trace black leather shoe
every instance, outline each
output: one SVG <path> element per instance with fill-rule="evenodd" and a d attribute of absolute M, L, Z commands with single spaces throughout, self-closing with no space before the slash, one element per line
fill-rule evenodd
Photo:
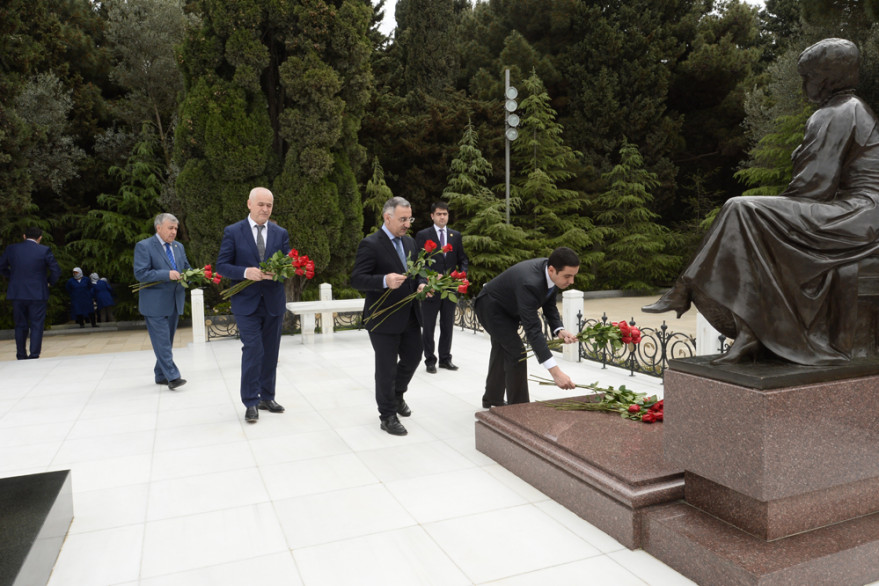
<path fill-rule="evenodd" d="M 411 415 L 411 410 L 403 398 L 399 398 L 397 402 L 397 412 L 400 416 L 407 417 Z"/>
<path fill-rule="evenodd" d="M 257 405 L 258 409 L 265 410 L 274 413 L 283 413 L 285 410 L 285 408 L 273 400 L 266 401 L 262 400 Z"/>
<path fill-rule="evenodd" d="M 156 381 L 157 386 L 158 385 L 168 385 L 168 381 L 163 379 L 161 380 Z"/>
<path fill-rule="evenodd" d="M 256 406 L 250 406 L 246 408 L 245 417 L 246 422 L 250 423 L 254 423 L 258 422 L 259 414 Z"/>
<path fill-rule="evenodd" d="M 169 389 L 173 390 L 184 385 L 187 381 L 186 380 L 181 378 L 177 378 L 168 382 L 168 385 Z"/>
<path fill-rule="evenodd" d="M 426 371 L 429 373 L 433 374 L 437 373 L 437 369 L 435 365 L 426 365 Z"/>
<path fill-rule="evenodd" d="M 483 400 L 482 403 L 483 408 L 488 409 L 492 407 L 504 406 L 508 405 L 508 401 L 504 401 L 500 404 L 498 404 L 494 405 L 487 401 Z"/>
<path fill-rule="evenodd" d="M 404 436 L 408 433 L 405 427 L 400 422 L 396 414 L 381 420 L 380 428 L 388 433 L 392 435 Z"/>
<path fill-rule="evenodd" d="M 439 368 L 441 368 L 453 371 L 459 370 L 457 369 L 459 368 L 450 361 L 448 362 L 440 362 L 439 364 Z"/>

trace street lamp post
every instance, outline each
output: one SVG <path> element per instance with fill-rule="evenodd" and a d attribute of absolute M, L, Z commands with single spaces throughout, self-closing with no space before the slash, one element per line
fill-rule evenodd
<path fill-rule="evenodd" d="M 518 132 L 517 127 L 520 121 L 519 116 L 515 113 L 518 106 L 516 99 L 518 95 L 518 90 L 514 87 L 510 86 L 510 76 L 509 69 L 505 69 L 504 111 L 505 115 L 505 186 L 506 208 L 506 223 L 510 224 L 510 143 L 518 138 Z"/>

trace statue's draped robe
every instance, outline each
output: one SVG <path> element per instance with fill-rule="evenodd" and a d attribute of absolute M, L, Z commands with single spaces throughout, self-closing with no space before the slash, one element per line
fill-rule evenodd
<path fill-rule="evenodd" d="M 764 346 L 782 358 L 804 365 L 836 364 L 850 360 L 855 328 L 864 327 L 857 318 L 857 262 L 879 252 L 879 135 L 876 116 L 862 100 L 849 92 L 831 97 L 807 122 L 804 139 L 793 155 L 793 180 L 781 196 L 741 196 L 727 201 L 682 279 L 697 307 L 718 330 L 731 337 L 736 334 L 735 318 L 748 326 Z"/>

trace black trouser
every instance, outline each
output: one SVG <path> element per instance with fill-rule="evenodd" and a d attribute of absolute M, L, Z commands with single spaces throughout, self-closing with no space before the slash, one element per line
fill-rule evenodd
<path fill-rule="evenodd" d="M 435 347 L 434 340 L 435 329 L 438 313 L 440 318 L 440 332 L 438 353 L 440 363 L 451 363 L 451 347 L 456 307 L 456 303 L 449 300 L 424 300 L 421 305 L 423 332 L 422 336 L 425 365 L 430 366 L 436 365 L 437 357 L 434 351 Z"/>
<path fill-rule="evenodd" d="M 519 319 L 506 313 L 500 304 L 487 295 L 477 298 L 475 309 L 480 323 L 490 336 L 491 350 L 483 401 L 492 405 L 499 405 L 503 403 L 505 390 L 509 404 L 528 403 L 530 399 L 527 380 L 527 361 L 523 359 L 525 355 L 525 347 L 518 333 Z"/>
<path fill-rule="evenodd" d="M 396 413 L 398 399 L 402 398 L 415 371 L 420 362 L 422 350 L 421 330 L 414 312 L 418 310 L 413 307 L 408 324 L 402 333 L 390 334 L 369 332 L 370 340 L 375 352 L 375 396 L 381 419 L 385 419 Z"/>

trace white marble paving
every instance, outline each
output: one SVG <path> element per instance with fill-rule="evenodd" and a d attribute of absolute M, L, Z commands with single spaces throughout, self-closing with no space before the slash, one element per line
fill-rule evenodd
<path fill-rule="evenodd" d="M 559 584 L 679 586 L 693 583 L 642 551 L 632 552 L 474 449 L 474 412 L 479 411 L 489 346 L 484 336 L 457 331 L 453 348 L 460 371 L 429 374 L 420 367 L 406 396 L 414 415 L 402 420 L 411 433 L 403 438 L 381 432 L 373 395 L 373 353 L 365 332 L 337 333 L 332 342 L 303 346 L 297 336 L 283 338 L 278 373 L 278 401 L 288 409 L 283 415 L 261 412 L 258 425 L 245 425 L 238 393 L 240 342 L 229 339 L 175 350 L 175 358 L 189 384 L 173 392 L 153 383 L 151 352 L 134 352 L 0 363 L 0 474 L 5 476 L 71 468 L 75 517 L 49 586 L 255 586 L 500 584 L 508 586 Z M 662 394 L 659 379 L 583 364 L 561 363 L 578 383 L 594 382 Z M 571 394 L 551 387 L 532 386 L 533 399 L 551 399 Z"/>

